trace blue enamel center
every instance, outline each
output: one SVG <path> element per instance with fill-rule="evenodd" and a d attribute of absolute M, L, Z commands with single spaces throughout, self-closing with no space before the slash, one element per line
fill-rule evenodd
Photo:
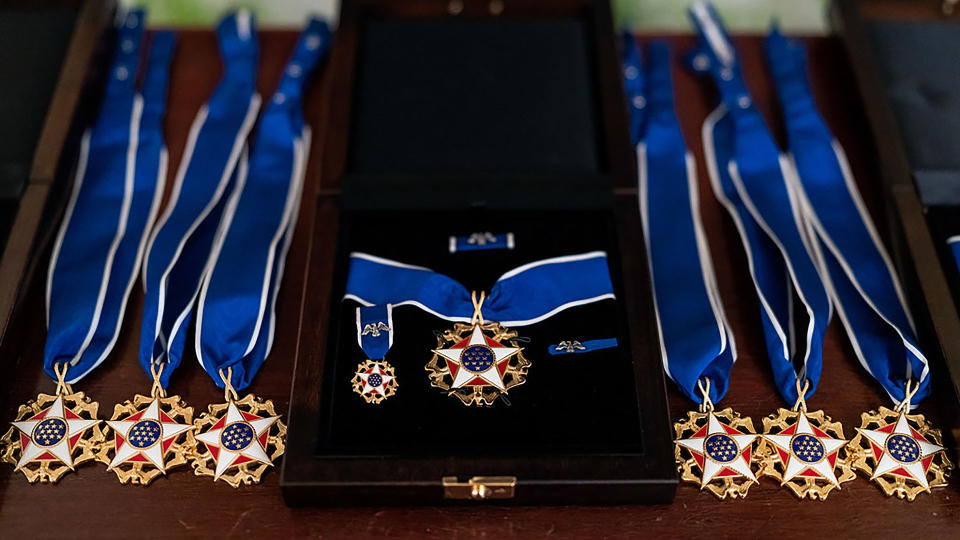
<path fill-rule="evenodd" d="M 920 459 L 921 450 L 919 444 L 912 438 L 903 434 L 892 434 L 886 441 L 886 450 L 893 458 L 902 463 L 910 464 Z"/>
<path fill-rule="evenodd" d="M 739 448 L 735 441 L 730 436 L 721 433 L 717 433 L 708 437 L 705 442 L 705 452 L 709 458 L 721 463 L 728 463 L 733 461 L 739 454 Z"/>
<path fill-rule="evenodd" d="M 481 373 L 487 371 L 494 364 L 495 358 L 493 351 L 488 347 L 481 345 L 471 345 L 462 352 L 460 358 L 461 364 L 469 371 L 475 373 Z"/>
<path fill-rule="evenodd" d="M 368 385 L 372 387 L 380 387 L 383 382 L 381 375 L 377 374 L 371 374 L 367 380 Z"/>
<path fill-rule="evenodd" d="M 249 423 L 242 421 L 231 423 L 226 427 L 221 434 L 220 441 L 222 446 L 228 450 L 233 451 L 240 451 L 246 449 L 253 441 L 255 433 L 252 427 Z"/>
<path fill-rule="evenodd" d="M 36 445 L 43 447 L 49 447 L 58 444 L 65 437 L 67 427 L 65 421 L 60 418 L 49 418 L 42 421 L 35 426 L 31 438 Z"/>
<path fill-rule="evenodd" d="M 809 463 L 818 463 L 824 456 L 825 448 L 821 441 L 809 434 L 799 434 L 792 439 L 791 444 L 791 450 L 793 455 L 802 462 Z"/>
<path fill-rule="evenodd" d="M 139 421 L 132 426 L 128 433 L 128 440 L 131 445 L 137 448 L 149 448 L 159 440 L 161 435 L 161 425 L 155 420 L 146 419 Z"/>

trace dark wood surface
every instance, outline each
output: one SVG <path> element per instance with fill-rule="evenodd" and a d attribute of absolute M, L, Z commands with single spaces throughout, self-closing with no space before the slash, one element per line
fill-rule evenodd
<path fill-rule="evenodd" d="M 565 537 L 703 535 L 733 537 L 828 535 L 832 537 L 922 536 L 948 537 L 960 534 L 960 495 L 957 482 L 911 503 L 888 498 L 862 476 L 823 502 L 800 501 L 768 479 L 761 481 L 744 501 L 720 502 L 690 485 L 681 485 L 673 505 L 653 507 L 466 507 L 289 509 L 282 504 L 275 471 L 268 474 L 261 485 L 234 489 L 180 468 L 146 488 L 120 485 L 102 465 L 86 465 L 56 485 L 30 485 L 8 465 L 0 466 L 0 534 L 5 537 L 268 536 L 443 536 L 483 537 L 556 535 Z M 710 85 L 675 64 L 674 72 L 678 110 L 687 141 L 697 158 L 703 216 L 725 305 L 738 342 L 739 354 L 726 404 L 756 420 L 784 405 L 776 394 L 764 351 L 757 302 L 734 227 L 710 193 L 700 146 L 700 125 L 715 101 Z M 880 208 L 873 151 L 851 76 L 839 43 L 832 38 L 808 39 L 816 98 L 829 124 L 848 153 L 855 174 L 872 211 Z M 214 87 L 220 71 L 216 43 L 211 32 L 183 32 L 175 63 L 165 129 L 172 163 L 179 163 L 192 117 Z M 15 321 L 16 336 L 2 345 L 4 376 L 0 381 L 0 416 L 11 419 L 18 404 L 54 387 L 40 371 L 44 335 L 42 280 L 35 280 Z M 859 412 L 888 403 L 881 389 L 861 369 L 837 321 L 832 322 L 825 342 L 823 381 L 810 406 L 824 409 L 845 424 L 848 437 L 859 422 Z M 113 404 L 149 390 L 149 381 L 136 362 L 141 298 L 134 296 L 115 353 L 78 386 L 101 403 L 101 417 L 111 415 Z M 286 411 L 296 346 L 303 273 L 289 271 L 279 297 L 277 342 L 271 357 L 252 386 L 256 394 L 273 399 Z M 755 100 L 781 140 L 782 134 L 758 37 L 735 38 Z M 169 389 L 200 409 L 223 398 L 198 365 L 187 359 L 174 377 Z M 261 93 L 269 96 L 297 36 L 292 32 L 261 33 Z M 307 254 L 309 224 L 315 220 L 318 234 L 328 234 L 332 205 L 305 198 L 287 268 L 302 268 Z M 317 127 L 325 107 L 322 85 L 314 85 L 307 103 L 307 119 Z M 308 175 L 310 183 L 318 179 L 317 159 L 324 137 L 337 137 L 337 133 L 316 133 Z M 668 388 L 672 416 L 677 417 L 691 406 L 673 387 Z M 691 37 L 672 38 L 675 54 L 691 47 Z M 936 417 L 933 399 L 922 411 Z"/>

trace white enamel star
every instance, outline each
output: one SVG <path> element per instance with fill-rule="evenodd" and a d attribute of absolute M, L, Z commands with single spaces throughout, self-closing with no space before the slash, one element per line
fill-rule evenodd
<path fill-rule="evenodd" d="M 788 482 L 799 474 L 807 469 L 813 470 L 835 486 L 840 487 L 834 471 L 835 460 L 831 461 L 830 457 L 848 442 L 827 436 L 821 436 L 813 430 L 808 419 L 805 414 L 801 413 L 798 418 L 793 430 L 787 427 L 788 434 L 762 435 L 762 437 L 787 454 L 782 482 Z M 801 435 L 807 435 L 818 441 L 822 447 L 822 453 L 818 461 L 806 461 L 797 456 L 793 449 L 793 439 Z"/>
<path fill-rule="evenodd" d="M 745 476 L 754 482 L 758 482 L 749 465 L 750 446 L 756 438 L 757 434 L 729 433 L 725 427 L 711 411 L 708 416 L 707 425 L 690 438 L 677 440 L 676 443 L 692 452 L 702 469 L 701 487 L 705 486 L 724 471 L 728 469 L 739 475 Z M 711 457 L 707 447 L 707 442 L 714 435 L 719 435 L 719 439 L 729 438 L 736 444 L 736 458 L 724 461 L 719 461 Z M 743 456 L 747 451 L 747 458 Z"/>
<path fill-rule="evenodd" d="M 945 448 L 914 436 L 912 431 L 904 414 L 900 414 L 896 423 L 892 430 L 886 431 L 857 428 L 872 444 L 874 456 L 879 458 L 871 480 L 889 472 L 901 469 L 905 471 L 916 481 L 925 488 L 930 488 L 926 476 L 926 469 L 923 464 L 923 460 L 929 456 L 943 450 Z M 911 461 L 897 459 L 891 453 L 889 442 L 894 444 L 899 441 L 903 441 L 902 447 L 913 446 L 907 441 L 914 441 L 917 458 Z"/>
<path fill-rule="evenodd" d="M 507 361 L 522 349 L 515 347 L 506 347 L 492 340 L 488 340 L 483 333 L 481 327 L 478 325 L 473 328 L 470 338 L 464 340 L 450 348 L 440 349 L 432 351 L 445 359 L 454 379 L 451 388 L 460 388 L 464 386 L 473 386 L 472 382 L 478 380 L 504 391 L 503 372 Z M 464 364 L 462 357 L 466 350 L 477 351 L 484 348 L 491 353 L 489 365 L 481 364 L 477 370 L 478 365 L 474 363 L 472 368 Z"/>
<path fill-rule="evenodd" d="M 386 374 L 378 364 L 373 367 L 368 374 L 362 372 L 358 374 L 364 384 L 362 394 L 369 394 L 373 393 L 383 395 L 388 384 L 394 377 Z M 378 375 L 381 381 L 379 385 L 370 385 L 369 380 L 372 375 Z"/>
<path fill-rule="evenodd" d="M 139 412 L 124 420 L 107 420 L 107 424 L 116 431 L 116 453 L 107 470 L 109 470 L 127 461 L 138 460 L 138 455 L 143 457 L 165 474 L 164 454 L 172 439 L 193 427 L 192 425 L 175 423 L 168 417 L 161 416 L 159 400 L 155 398 L 145 410 Z M 139 435 L 130 433 L 137 424 L 141 424 L 138 429 L 149 428 L 159 428 L 159 432 L 155 436 L 151 435 L 149 439 L 144 439 Z M 132 438 L 141 437 L 142 443 Z M 153 444 L 144 444 L 149 440 Z"/>
<path fill-rule="evenodd" d="M 280 417 L 276 416 L 247 420 L 232 401 L 228 405 L 227 413 L 222 417 L 206 432 L 197 435 L 197 440 L 204 443 L 214 456 L 217 464 L 214 479 L 218 479 L 227 469 L 236 464 L 238 465 L 250 461 L 255 461 L 268 464 L 272 463 L 260 439 Z M 246 424 L 253 434 L 250 441 L 224 444 L 223 437 L 224 432 L 230 429 L 235 424 Z M 243 427 L 239 432 L 244 433 L 247 429 Z M 232 434 L 227 433 L 228 439 Z M 227 446 L 232 445 L 233 449 Z"/>
<path fill-rule="evenodd" d="M 93 419 L 89 420 L 81 418 L 64 407 L 62 396 L 58 396 L 50 407 L 27 420 L 11 423 L 24 434 L 21 438 L 23 444 L 21 457 L 16 466 L 17 471 L 26 464 L 47 453 L 73 469 L 73 464 L 71 439 L 98 424 L 99 420 Z M 52 420 L 40 428 L 42 430 L 49 425 L 58 425 L 62 422 L 65 427 L 62 437 L 48 438 L 49 444 L 42 444 L 34 440 L 36 426 L 48 420 Z"/>

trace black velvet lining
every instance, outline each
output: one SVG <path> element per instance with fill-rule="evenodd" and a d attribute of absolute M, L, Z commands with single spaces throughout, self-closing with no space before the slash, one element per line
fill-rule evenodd
<path fill-rule="evenodd" d="M 559 18 L 538 20 L 462 19 L 446 20 L 414 19 L 387 20 L 371 18 L 364 23 L 358 63 L 348 170 L 354 174 L 387 174 L 392 175 L 464 172 L 498 175 L 511 174 L 546 174 L 589 175 L 603 171 L 588 25 L 585 20 Z M 469 179 L 453 175 L 448 180 L 451 190 Z"/>
<path fill-rule="evenodd" d="M 515 267 L 544 258 L 601 250 L 607 251 L 617 299 L 572 308 L 536 325 L 515 328 L 524 339 L 524 354 L 532 363 L 526 383 L 510 390 L 507 401 L 499 400 L 491 407 L 467 407 L 441 390 L 430 386 L 425 367 L 438 343 L 435 332 L 450 328 L 453 324 L 409 306 L 401 306 L 394 311 L 395 342 L 386 359 L 395 367 L 399 392 L 379 405 L 367 404 L 351 387 L 350 380 L 364 356 L 357 343 L 354 313 L 357 304 L 351 301 L 337 303 L 333 310 L 321 394 L 321 415 L 317 445 L 317 455 L 487 456 L 500 455 L 618 454 L 643 452 L 642 434 L 636 382 L 622 301 L 620 266 L 612 215 L 610 211 L 500 212 L 477 209 L 430 213 L 350 213 L 343 218 L 333 297 L 342 298 L 346 275 L 347 254 L 355 250 L 430 268 L 461 281 L 468 289 L 488 290 L 499 276 Z M 448 237 L 485 231 L 515 234 L 516 249 L 448 253 Z M 617 337 L 620 347 L 581 354 L 549 356 L 547 346 L 566 340 L 584 340 Z"/>

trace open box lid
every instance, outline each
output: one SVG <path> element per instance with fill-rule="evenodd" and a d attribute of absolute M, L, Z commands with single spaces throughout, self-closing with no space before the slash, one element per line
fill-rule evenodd
<path fill-rule="evenodd" d="M 326 175 L 337 177 L 344 192 L 344 209 L 487 207 L 494 208 L 566 208 L 609 207 L 613 185 L 629 182 L 631 163 L 623 97 L 607 3 L 590 0 L 560 0 L 549 3 L 525 1 L 503 3 L 428 1 L 396 3 L 361 0 L 344 2 L 339 44 L 351 48 L 353 61 L 335 64 L 333 76 L 353 83 L 334 99 L 331 124 L 346 128 L 336 136 L 343 142 L 328 145 L 324 160 Z"/>

